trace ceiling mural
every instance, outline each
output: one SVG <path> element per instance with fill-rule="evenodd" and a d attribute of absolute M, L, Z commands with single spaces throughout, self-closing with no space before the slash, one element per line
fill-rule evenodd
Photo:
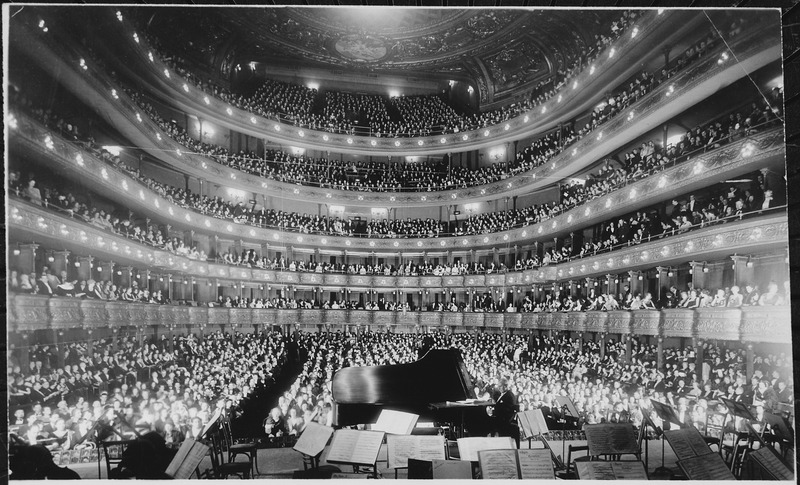
<path fill-rule="evenodd" d="M 404 72 L 408 75 L 423 77 L 431 73 L 448 73 L 472 77 L 484 102 L 499 95 L 504 97 L 549 77 L 565 67 L 563 59 L 571 57 L 594 42 L 595 35 L 606 31 L 620 11 L 602 10 L 451 9 L 375 8 L 174 8 L 130 7 L 134 17 L 145 25 L 148 33 L 182 52 L 184 57 L 224 75 L 231 65 L 253 61 L 303 67 L 366 70 L 376 74 Z M 485 69 L 467 69 L 468 64 L 481 64 Z"/>
<path fill-rule="evenodd" d="M 485 58 L 484 62 L 495 85 L 495 91 L 502 91 L 513 88 L 525 83 L 534 81 L 549 73 L 549 67 L 544 55 L 536 46 L 529 42 L 522 40 L 505 47 L 498 53 Z"/>

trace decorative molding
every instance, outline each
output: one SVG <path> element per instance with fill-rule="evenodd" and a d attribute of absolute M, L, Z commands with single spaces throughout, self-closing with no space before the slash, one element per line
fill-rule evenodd
<path fill-rule="evenodd" d="M 732 254 L 737 251 L 759 247 L 767 249 L 784 248 L 788 241 L 788 221 L 785 213 L 767 215 L 709 227 L 580 260 L 521 271 L 486 275 L 399 277 L 306 273 L 253 269 L 209 262 L 197 261 L 146 246 L 15 199 L 8 199 L 9 214 L 8 225 L 12 235 L 38 241 L 43 244 L 63 247 L 86 248 L 98 257 L 107 258 L 119 264 L 155 268 L 165 272 L 187 274 L 199 279 L 209 277 L 229 281 L 286 285 L 302 283 L 305 275 L 314 276 L 315 286 L 325 286 L 329 288 L 346 288 L 398 290 L 406 293 L 424 291 L 440 292 L 445 290 L 466 291 L 488 288 L 512 288 L 557 281 L 580 280 L 635 268 L 675 264 L 688 258 L 721 252 Z"/>
<path fill-rule="evenodd" d="M 622 143 L 618 138 L 633 128 L 645 126 L 645 121 L 656 123 L 654 116 L 659 108 L 667 106 L 675 107 L 678 98 L 717 75 L 741 75 L 741 69 L 730 72 L 728 64 L 718 64 L 716 56 L 712 55 L 673 78 L 669 86 L 663 84 L 630 108 L 637 113 L 633 122 L 621 115 L 601 127 L 602 141 L 598 142 L 594 135 L 586 137 L 543 166 L 515 177 L 483 186 L 460 190 L 423 193 L 387 193 L 336 191 L 270 181 L 229 168 L 203 157 L 188 154 L 176 155 L 177 150 L 188 151 L 182 146 L 160 135 L 157 126 L 146 117 L 135 118 L 141 111 L 121 92 L 117 100 L 110 95 L 116 85 L 101 72 L 96 76 L 85 76 L 78 68 L 78 54 L 70 52 L 58 54 L 67 47 L 60 45 L 46 47 L 40 37 L 30 34 L 18 44 L 24 49 L 32 49 L 29 43 L 36 44 L 53 57 L 52 62 L 33 56 L 47 68 L 54 63 L 67 63 L 66 58 L 75 61 L 66 64 L 81 88 L 75 87 L 79 95 L 88 95 L 88 91 L 95 90 L 91 102 L 96 103 L 105 102 L 103 109 L 113 110 L 129 121 L 129 126 L 139 131 L 158 152 L 157 156 L 187 172 L 222 185 L 281 198 L 317 202 L 328 199 L 354 206 L 431 206 L 451 203 L 455 200 L 485 200 L 525 193 L 542 187 L 554 178 L 561 178 L 596 160 L 592 152 L 605 153 Z M 739 62 L 766 62 L 763 51 L 775 52 L 776 60 L 780 55 L 779 41 L 761 32 L 755 32 L 740 37 L 735 45 Z M 344 142 L 342 150 L 347 153 L 356 153 L 359 143 L 370 144 L 370 153 L 381 155 L 389 154 L 390 147 L 382 147 L 383 142 L 392 145 L 401 142 L 393 139 L 374 139 L 366 137 L 345 137 L 355 141 L 351 144 Z M 525 124 L 529 114 L 511 120 L 501 127 L 494 127 L 499 133 L 480 145 L 500 143 L 530 135 L 526 132 L 517 133 L 516 124 Z M 441 137 L 432 137 L 429 144 L 421 139 L 402 139 L 414 147 L 403 147 L 402 154 L 407 155 L 420 150 L 419 141 L 426 147 L 440 145 Z M 244 113 L 239 131 L 252 131 L 254 116 Z M 475 147 L 453 147 L 446 143 L 447 148 L 423 150 L 427 155 L 436 151 L 451 152 Z M 176 83 L 177 96 L 184 96 L 183 82 L 169 78 Z M 330 150 L 332 143 L 325 140 L 323 150 Z M 297 140 L 308 140 L 310 135 L 290 142 L 297 146 Z M 286 126 L 280 133 L 291 131 L 294 127 Z M 774 40 L 776 48 L 764 47 Z M 263 137 L 265 133 L 260 132 L 253 136 Z M 553 107 L 549 112 L 559 111 Z M 685 96 L 690 101 L 694 96 Z M 481 129 L 480 138 L 485 138 Z"/>
<path fill-rule="evenodd" d="M 290 244 L 300 247 L 336 247 L 348 250 L 387 251 L 385 252 L 459 250 L 508 245 L 510 241 L 524 241 L 549 239 L 569 228 L 582 227 L 626 210 L 635 208 L 643 200 L 658 200 L 673 194 L 676 187 L 716 180 L 721 174 L 758 169 L 773 158 L 785 158 L 784 134 L 781 128 L 766 131 L 702 155 L 591 201 L 538 224 L 486 235 L 418 239 L 412 238 L 378 239 L 301 234 L 262 228 L 207 216 L 181 207 L 162 197 L 134 179 L 60 137 L 26 115 L 15 112 L 16 126 L 9 138 L 11 149 L 37 153 L 47 158 L 49 162 L 93 185 L 96 191 L 114 199 L 134 210 L 152 215 L 178 228 L 197 230 L 226 239 L 239 239 L 260 243 Z M 164 267 L 170 266 L 170 258 L 149 262 Z"/>

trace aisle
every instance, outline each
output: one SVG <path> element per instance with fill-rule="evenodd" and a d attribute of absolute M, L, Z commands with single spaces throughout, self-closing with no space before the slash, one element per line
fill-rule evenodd
<path fill-rule="evenodd" d="M 256 390 L 242 405 L 242 413 L 239 417 L 232 420 L 233 433 L 237 437 L 264 437 L 263 422 L 273 407 L 277 406 L 278 399 L 291 385 L 297 378 L 303 368 L 304 362 L 299 357 L 288 361 L 277 376 L 274 382 L 267 387 L 262 387 Z"/>

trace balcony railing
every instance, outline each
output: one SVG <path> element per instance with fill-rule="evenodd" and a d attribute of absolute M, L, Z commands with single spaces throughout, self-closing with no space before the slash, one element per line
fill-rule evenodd
<path fill-rule="evenodd" d="M 737 222 L 716 225 L 618 250 L 533 269 L 501 273 L 448 276 L 394 276 L 264 270 L 195 260 L 150 247 L 30 204 L 11 198 L 8 202 L 8 227 L 17 240 L 28 239 L 53 247 L 90 252 L 93 256 L 136 267 L 149 267 L 166 272 L 192 276 L 201 281 L 220 280 L 272 285 L 276 287 L 293 286 L 339 288 L 385 289 L 416 292 L 422 290 L 444 291 L 463 291 L 486 288 L 523 288 L 555 281 L 577 280 L 638 269 L 672 265 L 692 259 L 702 259 L 743 252 L 767 251 L 786 247 L 788 239 L 788 220 L 784 209 L 779 212 Z"/>
<path fill-rule="evenodd" d="M 143 327 L 152 326 L 162 327 L 169 330 L 214 331 L 219 329 L 247 331 L 278 325 L 290 330 L 322 331 L 367 326 L 374 331 L 408 332 L 417 330 L 432 331 L 445 326 L 452 330 L 481 328 L 604 333 L 664 337 L 675 337 L 787 344 L 791 342 L 791 312 L 789 306 L 650 310 L 571 313 L 476 313 L 444 312 L 400 312 L 357 310 L 281 309 L 254 309 L 195 307 L 62 298 L 33 295 L 12 295 L 8 301 L 9 331 L 32 331 L 41 329 L 96 328 L 104 327 L 115 329 L 133 326 Z"/>
<path fill-rule="evenodd" d="M 125 173 L 115 168 L 53 132 L 26 115 L 14 112 L 9 119 L 11 128 L 9 140 L 13 149 L 19 144 L 44 156 L 52 163 L 93 183 L 97 192 L 112 198 L 138 212 L 144 212 L 176 227 L 199 228 L 204 232 L 226 238 L 269 243 L 277 246 L 289 244 L 298 246 L 329 247 L 376 252 L 463 251 L 483 247 L 504 247 L 512 241 L 518 244 L 533 240 L 545 240 L 640 207 L 644 199 L 653 202 L 673 196 L 676 188 L 681 187 L 686 190 L 716 182 L 721 175 L 730 176 L 760 169 L 770 160 L 784 159 L 783 128 L 774 128 L 697 156 L 691 160 L 672 167 L 572 209 L 541 223 L 496 233 L 440 238 L 366 238 L 301 234 L 235 223 L 231 220 L 223 220 L 184 208 L 165 199 Z"/>
<path fill-rule="evenodd" d="M 185 147 L 161 135 L 158 126 L 140 113 L 139 109 L 105 73 L 93 66 L 87 76 L 79 66 L 79 55 L 60 45 L 45 44 L 33 34 L 27 34 L 19 46 L 24 49 L 37 47 L 32 54 L 47 70 L 58 64 L 66 67 L 58 71 L 64 82 L 89 104 L 99 110 L 113 111 L 112 115 L 134 140 L 144 146 L 152 146 L 155 155 L 191 174 L 223 185 L 257 193 L 269 192 L 269 196 L 315 202 L 327 200 L 354 206 L 386 207 L 393 206 L 429 206 L 492 199 L 530 192 L 569 175 L 602 157 L 619 145 L 643 133 L 645 127 L 664 122 L 683 108 L 676 100 L 684 96 L 689 100 L 708 95 L 718 88 L 718 83 L 710 82 L 718 76 L 736 78 L 743 75 L 743 68 L 751 71 L 780 57 L 780 46 L 768 35 L 751 35 L 738 38 L 735 47 L 739 64 L 733 67 L 730 62 L 719 63 L 717 57 L 709 56 L 653 91 L 631 107 L 627 116 L 621 114 L 544 165 L 514 177 L 482 186 L 458 190 L 415 193 L 381 193 L 344 191 L 277 182 L 250 175 L 216 163 L 205 157 L 188 153 Z M 74 75 L 69 82 L 65 70 Z"/>

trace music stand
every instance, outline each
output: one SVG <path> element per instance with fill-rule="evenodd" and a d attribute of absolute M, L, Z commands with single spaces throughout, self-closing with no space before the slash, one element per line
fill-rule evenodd
<path fill-rule="evenodd" d="M 642 435 L 642 439 L 645 445 L 645 463 L 649 465 L 649 440 L 646 439 L 647 427 L 652 428 L 657 437 L 662 437 L 662 462 L 661 466 L 654 469 L 653 473 L 658 474 L 666 472 L 672 475 L 672 471 L 664 466 L 664 447 L 663 430 L 654 423 L 650 417 L 650 409 L 642 408 L 643 419 L 642 428 L 643 428 Z"/>
<path fill-rule="evenodd" d="M 564 416 L 568 414 L 574 418 L 579 420 L 579 413 L 573 401 L 568 396 L 555 396 L 555 400 L 562 412 L 562 451 L 561 460 L 565 455 L 565 442 L 566 420 Z"/>
<path fill-rule="evenodd" d="M 652 407 L 656 414 L 662 422 L 673 423 L 677 425 L 681 428 L 685 427 L 686 425 L 680 421 L 672 406 L 654 400 L 650 401 Z M 662 465 L 655 470 L 654 473 L 659 473 L 668 472 L 671 476 L 673 472 L 664 466 L 665 456 L 665 439 L 662 435 Z M 658 434 L 660 428 L 655 427 L 655 429 Z M 654 422 L 650 421 L 654 427 Z M 663 430 L 661 430 L 661 434 L 663 435 Z"/>
<path fill-rule="evenodd" d="M 730 413 L 734 416 L 745 420 L 745 424 L 749 433 L 757 439 L 763 447 L 765 444 L 759 433 L 752 427 L 752 422 L 757 422 L 758 420 L 750 411 L 745 404 L 728 398 L 720 397 L 721 402 L 727 407 Z M 731 464 L 731 471 L 734 471 L 734 466 L 736 462 L 736 451 L 734 448 L 734 455 Z M 742 454 L 742 461 L 744 459 L 747 447 Z M 750 443 L 750 441 L 748 437 L 748 447 Z M 738 447 L 738 440 L 736 444 Z"/>
<path fill-rule="evenodd" d="M 720 399 L 723 403 L 728 409 L 735 417 L 739 417 L 745 419 L 749 421 L 759 421 L 752 414 L 745 404 L 725 397 L 720 397 Z"/>

